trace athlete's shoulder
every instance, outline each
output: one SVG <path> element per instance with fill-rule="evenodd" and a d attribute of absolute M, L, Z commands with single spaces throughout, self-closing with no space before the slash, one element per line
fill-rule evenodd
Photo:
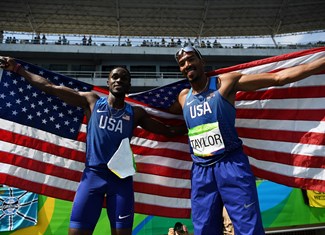
<path fill-rule="evenodd" d="M 91 101 L 95 102 L 99 99 L 101 98 L 98 94 L 92 91 L 87 91 L 89 92 L 79 92 L 80 95 L 84 97 L 89 101 Z"/>
<path fill-rule="evenodd" d="M 190 89 L 189 88 L 185 88 L 179 93 L 179 97 L 185 96 L 189 93 Z"/>
<path fill-rule="evenodd" d="M 179 94 L 178 97 L 178 101 L 181 106 L 182 107 L 183 107 L 187 96 L 188 95 L 190 90 L 189 88 L 187 88 L 183 89 Z"/>

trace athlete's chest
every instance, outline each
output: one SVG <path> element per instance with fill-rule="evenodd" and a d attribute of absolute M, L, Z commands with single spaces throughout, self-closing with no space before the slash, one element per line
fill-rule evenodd
<path fill-rule="evenodd" d="M 210 91 L 203 94 L 194 95 L 190 95 L 186 98 L 184 106 L 184 110 L 187 115 L 186 116 L 187 118 L 194 119 L 199 118 L 205 116 L 213 115 L 215 108 L 214 108 L 216 104 L 216 92 L 214 91 Z"/>
<path fill-rule="evenodd" d="M 132 129 L 133 124 L 132 123 L 132 112 L 128 109 L 124 107 L 123 109 L 114 109 L 110 107 L 106 104 L 102 105 L 98 105 L 94 112 L 93 113 L 93 125 L 97 126 L 99 130 L 118 133 L 122 133 L 127 130 Z"/>

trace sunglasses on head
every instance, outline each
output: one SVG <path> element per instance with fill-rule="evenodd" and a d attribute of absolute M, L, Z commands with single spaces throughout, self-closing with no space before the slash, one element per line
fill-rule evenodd
<path fill-rule="evenodd" d="M 178 59 L 180 55 L 184 52 L 186 53 L 190 52 L 194 52 L 200 59 L 203 59 L 201 53 L 195 48 L 191 46 L 187 46 L 187 47 L 182 48 L 177 51 L 175 55 L 175 58 L 178 63 Z"/>

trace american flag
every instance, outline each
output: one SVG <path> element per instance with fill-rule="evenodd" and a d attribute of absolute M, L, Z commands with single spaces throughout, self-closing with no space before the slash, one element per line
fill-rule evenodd
<path fill-rule="evenodd" d="M 82 110 L 68 105 L 56 98 L 45 94 L 35 89 L 14 73 L 2 70 L 0 88 L 0 184 L 5 184 L 53 197 L 72 201 L 84 167 L 86 124 Z M 325 100 L 325 81 L 324 74 L 318 74 L 299 82 L 278 88 L 271 88 L 253 92 L 241 92 L 237 94 L 236 107 L 238 112 L 236 125 L 256 176 L 290 186 L 325 191 L 325 166 L 324 162 L 325 144 L 325 124 L 324 120 Z M 135 208 L 137 213 L 171 217 L 190 217 L 190 177 L 191 161 L 188 151 L 187 136 L 170 138 L 146 132 L 140 128 L 136 128 L 131 143 L 137 165 L 137 173 L 134 177 L 135 197 Z M 185 79 L 175 83 L 138 94 L 130 95 L 126 100 L 133 105 L 141 105 L 152 115 L 168 123 L 177 123 L 182 121 L 182 117 L 168 113 L 164 109 L 174 102 L 179 91 L 188 84 Z M 272 72 L 303 63 L 325 56 L 325 48 L 318 48 L 270 58 L 210 72 L 209 76 L 234 71 L 245 73 Z M 107 92 L 95 86 L 89 85 L 20 61 L 26 69 L 47 78 L 57 84 L 61 84 L 82 91 L 93 90 L 104 96 Z"/>
<path fill-rule="evenodd" d="M 72 200 L 84 167 L 85 153 L 85 127 L 83 122 L 84 116 L 82 109 L 70 106 L 55 97 L 47 95 L 39 90 L 33 87 L 23 78 L 12 72 L 3 70 L 1 71 L 0 100 L 0 149 L 1 153 L 0 170 L 0 183 L 24 189 L 41 194 L 59 198 Z M 25 69 L 37 74 L 41 75 L 50 80 L 54 83 L 66 86 L 82 91 L 88 91 L 92 90 L 92 86 L 45 70 L 22 61 L 16 61 L 23 65 Z"/>
<path fill-rule="evenodd" d="M 254 92 L 239 92 L 236 97 L 236 103 L 237 115 L 236 128 L 244 144 L 244 150 L 249 157 L 250 163 L 254 173 L 258 177 L 270 180 L 275 182 L 293 187 L 308 189 L 318 191 L 325 191 L 325 71 L 321 72 L 298 82 L 287 85 L 283 87 L 272 87 L 268 89 L 264 89 Z M 310 62 L 318 58 L 325 56 L 325 47 L 313 49 L 279 56 L 263 60 L 257 61 L 244 65 L 231 68 L 243 73 L 275 72 L 290 67 Z"/>

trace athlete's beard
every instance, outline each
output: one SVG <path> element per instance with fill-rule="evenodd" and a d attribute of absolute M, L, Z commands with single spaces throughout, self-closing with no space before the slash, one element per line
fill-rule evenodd
<path fill-rule="evenodd" d="M 196 66 L 188 66 L 190 67 L 186 68 L 186 77 L 190 83 L 195 83 L 199 81 L 200 81 L 202 75 L 200 69 L 198 70 Z M 190 73 L 192 73 L 190 77 L 187 75 Z"/>
<path fill-rule="evenodd" d="M 187 77 L 188 81 L 191 83 L 195 83 L 199 81 L 200 80 L 200 76 L 198 75 L 196 76 L 191 78 L 191 79 Z"/>

